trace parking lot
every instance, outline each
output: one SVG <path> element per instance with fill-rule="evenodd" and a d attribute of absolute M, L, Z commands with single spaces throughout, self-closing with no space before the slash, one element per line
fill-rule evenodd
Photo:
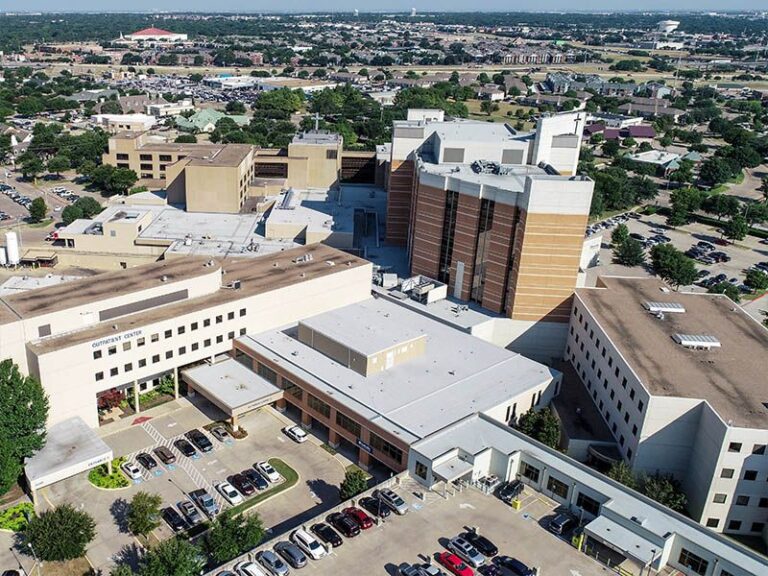
<path fill-rule="evenodd" d="M 342 546 L 333 549 L 329 555 L 316 561 L 310 560 L 301 573 L 323 575 L 346 574 L 387 574 L 395 576 L 401 563 L 418 564 L 430 562 L 437 565 L 436 554 L 444 551 L 449 539 L 473 527 L 499 548 L 499 554 L 514 557 L 531 568 L 536 567 L 540 574 L 550 575 L 592 576 L 608 572 L 606 568 L 589 557 L 579 552 L 566 540 L 549 532 L 546 527 L 554 514 L 555 504 L 546 497 L 527 488 L 522 497 L 522 507 L 518 512 L 494 496 L 483 494 L 474 488 L 467 488 L 446 499 L 434 493 L 428 493 L 423 501 L 415 495 L 422 490 L 413 480 L 406 480 L 403 486 L 392 486 L 409 504 L 410 510 L 403 516 L 391 515 L 383 521 L 352 538 L 344 538 Z M 288 534 L 267 543 L 256 551 L 272 548 L 278 541 L 288 539 Z M 217 572 L 233 568 L 231 563 Z M 503 575 L 513 574 L 508 570 L 502 570 Z"/>
<path fill-rule="evenodd" d="M 88 551 L 88 559 L 97 568 L 107 568 L 116 561 L 123 559 L 135 561 L 135 541 L 126 528 L 127 504 L 136 492 L 143 491 L 161 495 L 164 506 L 173 506 L 188 497 L 190 492 L 202 488 L 215 497 L 221 509 L 229 506 L 216 490 L 215 485 L 261 461 L 277 458 L 281 459 L 298 473 L 299 479 L 296 485 L 257 505 L 257 509 L 266 527 L 278 532 L 289 530 L 339 502 L 338 487 L 345 473 L 344 465 L 312 440 L 298 445 L 281 432 L 287 421 L 271 409 L 246 414 L 240 423 L 248 432 L 248 438 L 221 443 L 206 433 L 213 443 L 213 450 L 193 459 L 184 457 L 175 448 L 176 463 L 167 466 L 161 463 L 151 471 L 142 468 L 141 478 L 125 489 L 113 490 L 98 489 L 89 483 L 85 473 L 51 486 L 41 492 L 45 504 L 53 506 L 66 502 L 89 511 L 97 522 L 97 536 Z M 192 428 L 200 429 L 211 421 L 209 406 L 201 411 L 198 406 L 188 405 L 167 415 L 149 420 L 105 437 L 105 441 L 112 447 L 116 456 L 125 455 L 133 462 L 138 452 L 150 452 L 159 445 L 172 446 L 173 441 Z M 172 531 L 164 522 L 155 534 L 160 538 L 170 537 Z"/>
<path fill-rule="evenodd" d="M 730 261 L 707 263 L 696 261 L 697 270 L 706 270 L 710 274 L 702 275 L 701 280 L 720 275 L 726 281 L 733 279 L 733 283 L 738 286 L 743 283 L 747 269 L 760 262 L 768 261 L 768 243 L 752 236 L 748 236 L 743 240 L 732 244 L 728 242 L 723 243 L 715 228 L 700 223 L 693 223 L 677 228 L 666 227 L 664 216 L 654 214 L 636 219 L 629 218 L 624 222 L 628 227 L 630 234 L 637 235 L 646 240 L 655 235 L 654 230 L 661 231 L 677 249 L 686 252 L 699 242 L 706 242 L 714 245 L 714 252 L 723 252 Z M 611 234 L 616 225 L 594 232 L 604 236 L 600 253 L 600 265 L 588 270 L 588 284 L 593 286 L 597 275 L 647 276 L 651 274 L 642 267 L 630 268 L 612 263 L 613 254 L 610 245 Z M 694 285 L 685 289 L 695 291 L 706 291 L 706 286 Z"/>

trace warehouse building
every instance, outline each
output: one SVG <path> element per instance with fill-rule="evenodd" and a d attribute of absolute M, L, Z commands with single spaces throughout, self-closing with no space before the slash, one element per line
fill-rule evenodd
<path fill-rule="evenodd" d="M 618 455 L 638 473 L 671 473 L 682 483 L 691 516 L 713 530 L 756 537 L 765 534 L 768 520 L 768 494 L 765 488 L 768 477 L 768 406 L 766 395 L 768 333 L 759 323 L 725 296 L 672 291 L 656 279 L 600 278 L 597 288 L 576 289 L 565 359 L 571 363 L 615 439 Z M 591 456 L 601 460 L 601 454 L 594 450 Z"/>

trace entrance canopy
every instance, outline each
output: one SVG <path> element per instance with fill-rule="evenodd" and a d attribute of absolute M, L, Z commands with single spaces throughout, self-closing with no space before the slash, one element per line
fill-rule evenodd
<path fill-rule="evenodd" d="M 230 417 L 235 417 L 246 412 L 272 403 L 282 398 L 283 391 L 233 358 L 210 365 L 206 364 L 183 371 L 182 374 L 188 385 L 222 410 Z"/>
<path fill-rule="evenodd" d="M 26 461 L 25 472 L 30 488 L 34 491 L 105 463 L 111 462 L 113 458 L 113 450 L 79 417 L 74 417 L 52 426 L 47 432 L 47 440 L 43 448 Z"/>
<path fill-rule="evenodd" d="M 654 560 L 660 547 L 656 544 L 647 540 L 633 531 L 611 520 L 605 516 L 599 516 L 584 527 L 585 533 L 591 536 L 606 546 L 637 561 L 642 566 Z"/>
<path fill-rule="evenodd" d="M 433 467 L 433 473 L 436 477 L 445 481 L 446 482 L 451 482 L 473 472 L 473 464 L 465 461 L 456 456 L 440 464 Z"/>

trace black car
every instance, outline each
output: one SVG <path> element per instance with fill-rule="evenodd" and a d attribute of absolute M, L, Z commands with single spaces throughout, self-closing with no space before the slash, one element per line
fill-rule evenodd
<path fill-rule="evenodd" d="M 526 565 L 522 562 L 514 558 L 506 556 L 495 557 L 493 561 L 497 566 L 508 570 L 517 576 L 533 576 L 533 571 Z"/>
<path fill-rule="evenodd" d="M 177 532 L 182 530 L 186 527 L 186 523 L 182 517 L 175 509 L 171 507 L 166 507 L 162 512 L 162 516 L 165 521 L 173 530 Z"/>
<path fill-rule="evenodd" d="M 251 483 L 245 475 L 241 474 L 236 474 L 228 477 L 227 481 L 233 486 L 242 494 L 246 497 L 252 495 L 256 490 L 255 486 Z"/>
<path fill-rule="evenodd" d="M 343 541 L 339 534 L 329 525 L 321 522 L 313 525 L 310 530 L 321 540 L 335 548 L 342 545 Z"/>
<path fill-rule="evenodd" d="M 159 446 L 153 450 L 154 453 L 165 465 L 172 464 L 176 461 L 176 457 L 170 450 L 170 449 L 164 446 Z"/>
<path fill-rule="evenodd" d="M 498 566 L 491 564 L 487 564 L 478 568 L 478 572 L 484 576 L 503 576 L 503 572 Z"/>
<path fill-rule="evenodd" d="M 518 480 L 512 480 L 514 481 L 507 482 L 501 485 L 498 490 L 498 496 L 503 502 L 509 503 L 522 493 L 524 489 L 524 485 L 522 481 Z"/>
<path fill-rule="evenodd" d="M 150 470 L 157 467 L 157 463 L 152 456 L 147 453 L 141 453 L 136 456 L 136 461 L 140 463 L 145 469 Z"/>
<path fill-rule="evenodd" d="M 213 448 L 213 444 L 202 432 L 197 429 L 189 430 L 185 435 L 188 440 L 202 452 L 210 452 Z"/>
<path fill-rule="evenodd" d="M 246 477 L 249 482 L 259 490 L 266 490 L 269 486 L 268 482 L 256 469 L 250 468 L 243 471 L 242 475 Z"/>
<path fill-rule="evenodd" d="M 498 553 L 498 548 L 487 538 L 474 531 L 469 531 L 461 535 L 464 539 L 471 543 L 479 552 L 487 557 L 495 557 Z"/>
<path fill-rule="evenodd" d="M 188 457 L 192 457 L 196 455 L 197 451 L 191 443 L 182 438 L 175 441 L 174 445 L 184 456 Z"/>
<path fill-rule="evenodd" d="M 346 537 L 350 538 L 356 536 L 360 533 L 360 526 L 355 520 L 346 514 L 338 512 L 328 516 L 327 521 L 342 534 Z"/>
<path fill-rule="evenodd" d="M 384 501 L 379 498 L 371 497 L 360 498 L 359 505 L 373 515 L 383 518 L 390 516 L 391 512 L 390 508 Z"/>

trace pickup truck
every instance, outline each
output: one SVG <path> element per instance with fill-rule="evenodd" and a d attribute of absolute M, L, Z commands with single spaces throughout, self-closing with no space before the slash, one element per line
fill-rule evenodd
<path fill-rule="evenodd" d="M 219 508 L 212 496 L 204 489 L 199 489 L 190 492 L 189 495 L 195 503 L 209 518 L 213 519 L 219 512 Z"/>

